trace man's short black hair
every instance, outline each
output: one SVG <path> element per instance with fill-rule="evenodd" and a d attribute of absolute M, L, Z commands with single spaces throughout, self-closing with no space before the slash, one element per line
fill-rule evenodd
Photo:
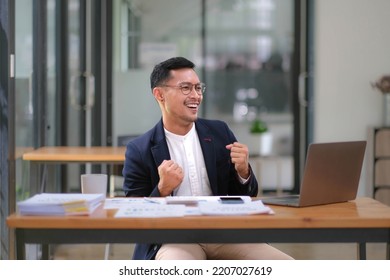
<path fill-rule="evenodd" d="M 160 63 L 155 66 L 150 76 L 151 89 L 153 90 L 154 87 L 161 85 L 167 81 L 170 77 L 170 71 L 173 70 L 179 69 L 188 68 L 194 69 L 195 65 L 194 63 L 183 57 L 174 57 Z"/>

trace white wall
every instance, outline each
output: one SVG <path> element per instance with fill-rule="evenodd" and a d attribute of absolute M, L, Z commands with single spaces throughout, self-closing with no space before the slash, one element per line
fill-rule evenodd
<path fill-rule="evenodd" d="M 370 84 L 384 74 L 390 74 L 390 38 L 389 34 L 390 12 L 390 1 L 386 0 L 328 0 L 315 2 L 315 54 L 314 93 L 315 97 L 314 106 L 314 142 L 354 140 L 367 139 L 368 127 L 373 126 L 380 126 L 382 119 L 382 99 L 381 93 L 373 89 Z M 367 160 L 367 153 L 362 173 L 362 177 L 358 194 L 370 195 L 371 185 L 368 176 L 371 165 Z"/>

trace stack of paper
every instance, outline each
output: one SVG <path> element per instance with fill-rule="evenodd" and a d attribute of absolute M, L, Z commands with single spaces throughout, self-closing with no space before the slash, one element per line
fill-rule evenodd
<path fill-rule="evenodd" d="M 240 196 L 241 200 L 223 201 L 224 196 L 175 196 L 173 197 L 155 197 L 133 198 L 109 198 L 105 200 L 104 209 L 119 209 L 114 217 L 121 218 L 137 218 L 176 217 L 187 216 L 210 215 L 219 215 L 223 216 L 230 215 L 243 215 L 266 214 L 274 214 L 274 211 L 269 207 L 264 205 L 261 200 L 256 200 L 252 201 L 251 197 L 247 196 Z"/>
<path fill-rule="evenodd" d="M 64 193 L 44 193 L 40 194 L 37 194 L 32 197 L 17 204 L 18 206 L 19 213 L 23 215 L 48 215 L 52 216 L 71 215 L 87 215 L 93 212 L 105 198 L 105 194 L 86 194 Z"/>

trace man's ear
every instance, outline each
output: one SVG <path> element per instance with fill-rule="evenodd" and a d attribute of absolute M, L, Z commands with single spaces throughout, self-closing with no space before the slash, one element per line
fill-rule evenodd
<path fill-rule="evenodd" d="M 162 90 L 160 89 L 162 88 L 156 87 L 153 89 L 153 93 L 154 97 L 158 100 L 157 101 L 163 102 L 164 100 L 164 94 Z"/>

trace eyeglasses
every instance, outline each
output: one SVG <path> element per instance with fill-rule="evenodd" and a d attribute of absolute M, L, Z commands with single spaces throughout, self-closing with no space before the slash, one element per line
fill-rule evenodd
<path fill-rule="evenodd" d="M 181 91 L 183 95 L 189 95 L 192 91 L 193 89 L 193 87 L 198 95 L 202 95 L 205 92 L 206 86 L 204 83 L 195 84 L 187 83 L 183 83 L 177 86 L 165 85 L 161 85 L 162 87 L 166 87 L 179 88 Z"/>

